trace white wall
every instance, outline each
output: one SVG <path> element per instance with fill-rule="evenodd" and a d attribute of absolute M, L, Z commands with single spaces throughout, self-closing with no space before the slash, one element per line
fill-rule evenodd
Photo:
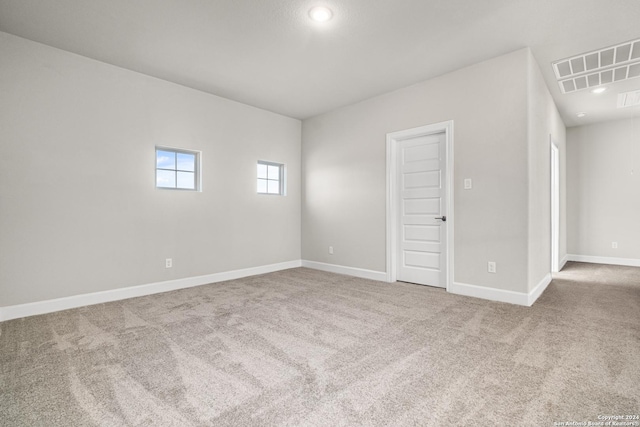
<path fill-rule="evenodd" d="M 0 32 L 0 307 L 300 259 L 300 122 L 295 120 L 8 35 Z M 203 151 L 203 192 L 181 192 L 154 188 L 154 148 L 156 144 Z M 256 161 L 260 159 L 286 163 L 289 180 L 286 198 L 256 195 Z M 174 268 L 165 270 L 164 258 L 173 258 Z"/>
<path fill-rule="evenodd" d="M 386 271 L 385 241 L 386 165 L 385 139 L 386 133 L 454 119 L 455 147 L 454 165 L 455 207 L 455 281 L 490 288 L 528 293 L 529 176 L 528 171 L 528 112 L 527 95 L 530 51 L 524 49 L 500 57 L 303 121 L 303 158 L 302 257 L 306 260 L 379 271 Z M 473 178 L 474 190 L 463 190 L 463 178 Z M 497 274 L 487 273 L 487 261 L 497 261 Z M 334 246 L 334 255 L 328 255 L 328 245 Z"/>
<path fill-rule="evenodd" d="M 526 293 L 548 270 L 548 255 L 529 256 L 547 244 L 548 232 L 548 212 L 536 219 L 537 208 L 548 210 L 548 133 L 555 133 L 562 148 L 564 129 L 528 48 L 304 121 L 302 128 L 304 144 L 300 152 L 301 122 L 5 34 L 0 32 L 0 188 L 0 307 L 301 259 L 385 272 L 386 218 L 385 135 L 390 132 L 447 120 L 455 121 L 455 282 Z M 154 189 L 154 148 L 156 144 L 203 150 L 203 193 L 177 192 Z M 287 197 L 258 196 L 255 192 L 255 162 L 259 159 L 285 162 L 288 170 Z M 498 274 L 487 274 L 486 262 L 497 261 Z M 473 178 L 474 190 L 462 190 L 463 178 Z M 174 259 L 173 269 L 164 269 L 164 258 Z M 334 246 L 334 255 L 328 255 L 328 245 Z M 301 179 L 305 195 L 301 201 Z"/>
<path fill-rule="evenodd" d="M 640 265 L 640 118 L 635 118 L 570 128 L 567 131 L 567 152 L 568 252 L 572 255 L 592 257 L 606 257 L 600 262 L 611 262 L 615 259 L 635 260 L 636 265 Z M 618 249 L 612 249 L 612 242 L 618 242 Z"/>
<path fill-rule="evenodd" d="M 533 56 L 529 53 L 528 60 L 529 67 L 528 114 L 529 161 L 529 211 L 528 282 L 530 291 L 548 276 L 551 270 L 551 156 L 550 136 L 556 144 L 559 150 L 560 172 L 560 190 L 559 259 L 564 259 L 566 252 L 566 129 L 548 89 L 538 65 Z"/>

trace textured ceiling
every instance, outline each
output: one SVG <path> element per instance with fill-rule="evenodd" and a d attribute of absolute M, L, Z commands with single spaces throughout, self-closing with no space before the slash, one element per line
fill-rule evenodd
<path fill-rule="evenodd" d="M 553 61 L 640 37 L 640 0 L 255 0 L 0 0 L 0 30 L 72 52 L 296 118 L 306 118 L 527 46 L 531 47 L 567 126 L 639 115 L 640 107 L 616 110 L 617 93 L 640 88 L 640 79 L 615 84 L 604 94 L 596 96 L 587 91 L 564 95 L 560 93 L 551 65 Z M 335 18 L 327 24 L 315 24 L 308 19 L 308 9 L 319 4 L 330 6 Z M 580 120 L 574 115 L 578 111 L 587 111 L 588 116 Z"/>

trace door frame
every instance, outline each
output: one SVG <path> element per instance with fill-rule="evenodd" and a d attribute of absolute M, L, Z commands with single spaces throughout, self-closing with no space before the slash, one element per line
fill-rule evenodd
<path fill-rule="evenodd" d="M 396 188 L 398 171 L 397 166 L 397 157 L 399 141 L 411 138 L 445 132 L 446 159 L 446 173 L 444 177 L 445 183 L 445 201 L 447 213 L 446 230 L 445 236 L 446 240 L 445 263 L 445 287 L 448 292 L 453 282 L 454 274 L 454 191 L 453 183 L 454 171 L 453 167 L 454 163 L 453 137 L 454 121 L 450 120 L 442 122 L 389 133 L 386 137 L 386 184 L 387 188 L 386 197 L 386 270 L 387 282 L 395 282 L 397 275 L 397 240 L 398 232 L 397 228 L 398 206 L 397 200 L 398 196 Z"/>
<path fill-rule="evenodd" d="M 551 186 L 550 190 L 551 196 L 550 206 L 551 208 L 551 257 L 551 273 L 559 273 L 560 225 L 560 153 L 558 147 L 550 134 L 550 160 L 551 178 L 550 176 Z"/>

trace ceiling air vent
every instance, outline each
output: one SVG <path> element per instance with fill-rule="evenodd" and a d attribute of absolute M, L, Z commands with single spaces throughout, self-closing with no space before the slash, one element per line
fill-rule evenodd
<path fill-rule="evenodd" d="M 552 66 L 562 92 L 568 93 L 633 78 L 640 77 L 640 39 L 590 52 L 554 62 Z"/>
<path fill-rule="evenodd" d="M 631 107 L 640 105 L 640 90 L 635 90 L 637 91 L 633 91 L 619 94 L 618 97 L 617 107 L 620 108 Z"/>

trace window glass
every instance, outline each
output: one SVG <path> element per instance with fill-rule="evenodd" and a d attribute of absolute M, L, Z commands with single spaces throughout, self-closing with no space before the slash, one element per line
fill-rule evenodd
<path fill-rule="evenodd" d="M 186 190 L 199 190 L 198 174 L 199 170 L 199 153 L 193 151 L 178 149 L 162 148 L 156 147 L 156 187 L 160 188 Z"/>
<path fill-rule="evenodd" d="M 182 189 L 195 189 L 195 174 L 192 172 L 185 172 L 177 171 L 177 182 L 176 187 Z"/>
<path fill-rule="evenodd" d="M 176 169 L 176 153 L 162 150 L 156 150 L 156 167 L 164 169 Z"/>
<path fill-rule="evenodd" d="M 267 165 L 258 163 L 257 168 L 257 177 L 260 179 L 267 179 L 267 170 L 268 166 Z"/>
<path fill-rule="evenodd" d="M 267 180 L 265 179 L 258 179 L 257 186 L 257 192 L 260 193 L 267 193 Z"/>
<path fill-rule="evenodd" d="M 163 170 L 156 170 L 156 183 L 157 187 L 166 188 L 174 188 L 176 185 L 176 177 L 175 172 L 171 171 Z"/>
<path fill-rule="evenodd" d="M 269 165 L 268 168 L 268 179 L 273 180 L 279 180 L 280 172 L 280 167 L 278 166 Z"/>
<path fill-rule="evenodd" d="M 195 154 L 183 153 L 177 153 L 177 169 L 183 171 L 188 171 L 195 172 L 195 166 L 196 158 Z"/>
<path fill-rule="evenodd" d="M 262 161 L 258 161 L 257 168 L 257 192 L 260 194 L 265 194 L 284 195 L 285 191 L 284 172 L 284 164 Z"/>
<path fill-rule="evenodd" d="M 275 181 L 269 180 L 267 182 L 268 187 L 268 191 L 266 191 L 270 194 L 279 194 L 279 181 Z"/>

